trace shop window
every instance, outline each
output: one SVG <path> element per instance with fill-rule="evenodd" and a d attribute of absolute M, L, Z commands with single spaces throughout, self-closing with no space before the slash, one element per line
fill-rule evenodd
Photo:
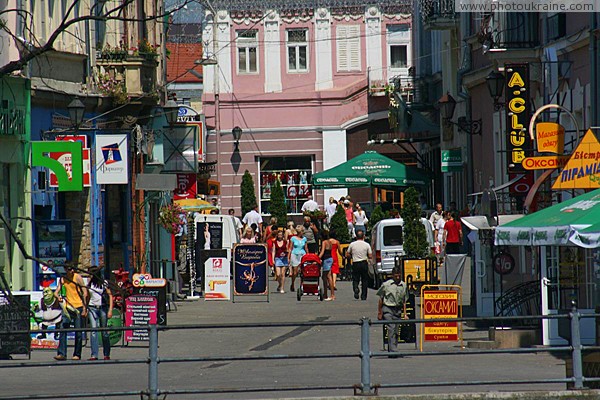
<path fill-rule="evenodd" d="M 273 187 L 277 179 L 280 180 L 284 193 L 288 214 L 302 214 L 301 208 L 307 197 L 311 193 L 312 187 L 310 184 L 312 177 L 312 156 L 301 156 L 299 157 L 282 157 L 262 158 L 259 160 L 260 164 L 260 208 L 262 214 L 270 214 L 269 210 L 271 193 Z"/>

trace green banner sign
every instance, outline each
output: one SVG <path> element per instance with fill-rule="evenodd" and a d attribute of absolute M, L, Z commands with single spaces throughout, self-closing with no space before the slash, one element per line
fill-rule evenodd
<path fill-rule="evenodd" d="M 463 164 L 462 159 L 462 149 L 441 150 L 441 172 L 458 172 L 462 171 Z"/>
<path fill-rule="evenodd" d="M 57 178 L 59 191 L 83 191 L 83 162 L 82 143 L 77 141 L 72 142 L 68 141 L 43 142 L 32 142 L 31 147 L 32 161 L 31 166 L 37 166 L 46 167 L 54 172 Z M 71 159 L 71 171 L 68 171 L 59 160 L 52 158 L 52 153 L 70 153 Z"/>

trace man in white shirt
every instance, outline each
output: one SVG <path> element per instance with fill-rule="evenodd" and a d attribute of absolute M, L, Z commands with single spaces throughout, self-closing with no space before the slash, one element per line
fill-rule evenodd
<path fill-rule="evenodd" d="M 434 230 L 437 225 L 437 222 L 442 218 L 443 208 L 442 210 L 442 206 L 439 202 L 436 205 L 436 210 L 431 214 L 430 219 L 429 219 L 434 228 Z"/>
<path fill-rule="evenodd" d="M 364 234 L 361 230 L 356 233 L 356 241 L 352 242 L 347 249 L 346 256 L 352 258 L 352 276 L 354 296 L 355 300 L 359 298 L 359 283 L 361 283 L 360 297 L 363 301 L 367 299 L 368 285 L 368 261 L 372 256 L 371 246 L 364 241 Z"/>
<path fill-rule="evenodd" d="M 331 223 L 331 219 L 335 213 L 337 209 L 337 205 L 336 201 L 333 196 L 329 198 L 329 202 L 330 203 L 325 206 L 325 210 L 327 214 L 327 221 L 329 225 Z"/>
<path fill-rule="evenodd" d="M 310 194 L 308 194 L 307 199 L 302 206 L 301 211 L 306 211 L 313 212 L 319 209 L 317 202 L 315 202 Z"/>
<path fill-rule="evenodd" d="M 240 239 L 241 238 L 243 233 L 243 225 L 240 219 L 236 216 L 235 215 L 235 210 L 232 208 L 228 210 L 228 214 L 234 218 L 235 227 L 239 234 Z"/>
<path fill-rule="evenodd" d="M 247 228 L 253 224 L 256 224 L 257 228 L 257 232 L 262 236 L 263 230 L 262 232 L 263 226 L 262 218 L 258 212 L 258 205 L 254 205 L 253 209 L 246 213 L 247 214 L 243 217 L 242 221 Z"/>

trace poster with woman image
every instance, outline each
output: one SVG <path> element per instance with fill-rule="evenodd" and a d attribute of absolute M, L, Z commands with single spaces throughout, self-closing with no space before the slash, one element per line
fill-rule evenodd
<path fill-rule="evenodd" d="M 223 237 L 223 222 L 212 222 L 206 221 L 204 222 L 197 222 L 196 227 L 196 234 L 197 250 L 209 250 L 222 249 Z"/>

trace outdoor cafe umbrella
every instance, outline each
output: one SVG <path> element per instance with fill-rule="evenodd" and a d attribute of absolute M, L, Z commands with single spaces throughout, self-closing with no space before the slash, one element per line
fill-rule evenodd
<path fill-rule="evenodd" d="M 594 233 L 588 230 L 593 223 L 597 227 L 600 220 L 600 188 L 536 212 L 514 221 L 497 227 L 495 233 L 495 245 L 569 245 L 576 242 L 569 239 L 577 235 Z M 600 232 L 598 228 L 594 232 Z"/>
<path fill-rule="evenodd" d="M 174 203 L 180 206 L 184 211 L 193 212 L 200 212 L 205 211 L 218 210 L 218 207 L 216 207 L 209 202 L 199 199 L 182 199 L 180 200 L 175 200 Z"/>
<path fill-rule="evenodd" d="M 580 247 L 589 248 L 596 248 L 600 247 L 600 222 L 598 222 L 584 229 L 577 230 L 570 236 L 570 241 Z"/>
<path fill-rule="evenodd" d="M 313 187 L 318 188 L 344 188 L 386 186 L 400 187 L 417 186 L 425 186 L 431 182 L 431 178 L 429 178 L 425 172 L 415 167 L 411 167 L 391 159 L 374 151 L 368 151 L 348 161 L 330 169 L 314 174 L 312 178 Z"/>

